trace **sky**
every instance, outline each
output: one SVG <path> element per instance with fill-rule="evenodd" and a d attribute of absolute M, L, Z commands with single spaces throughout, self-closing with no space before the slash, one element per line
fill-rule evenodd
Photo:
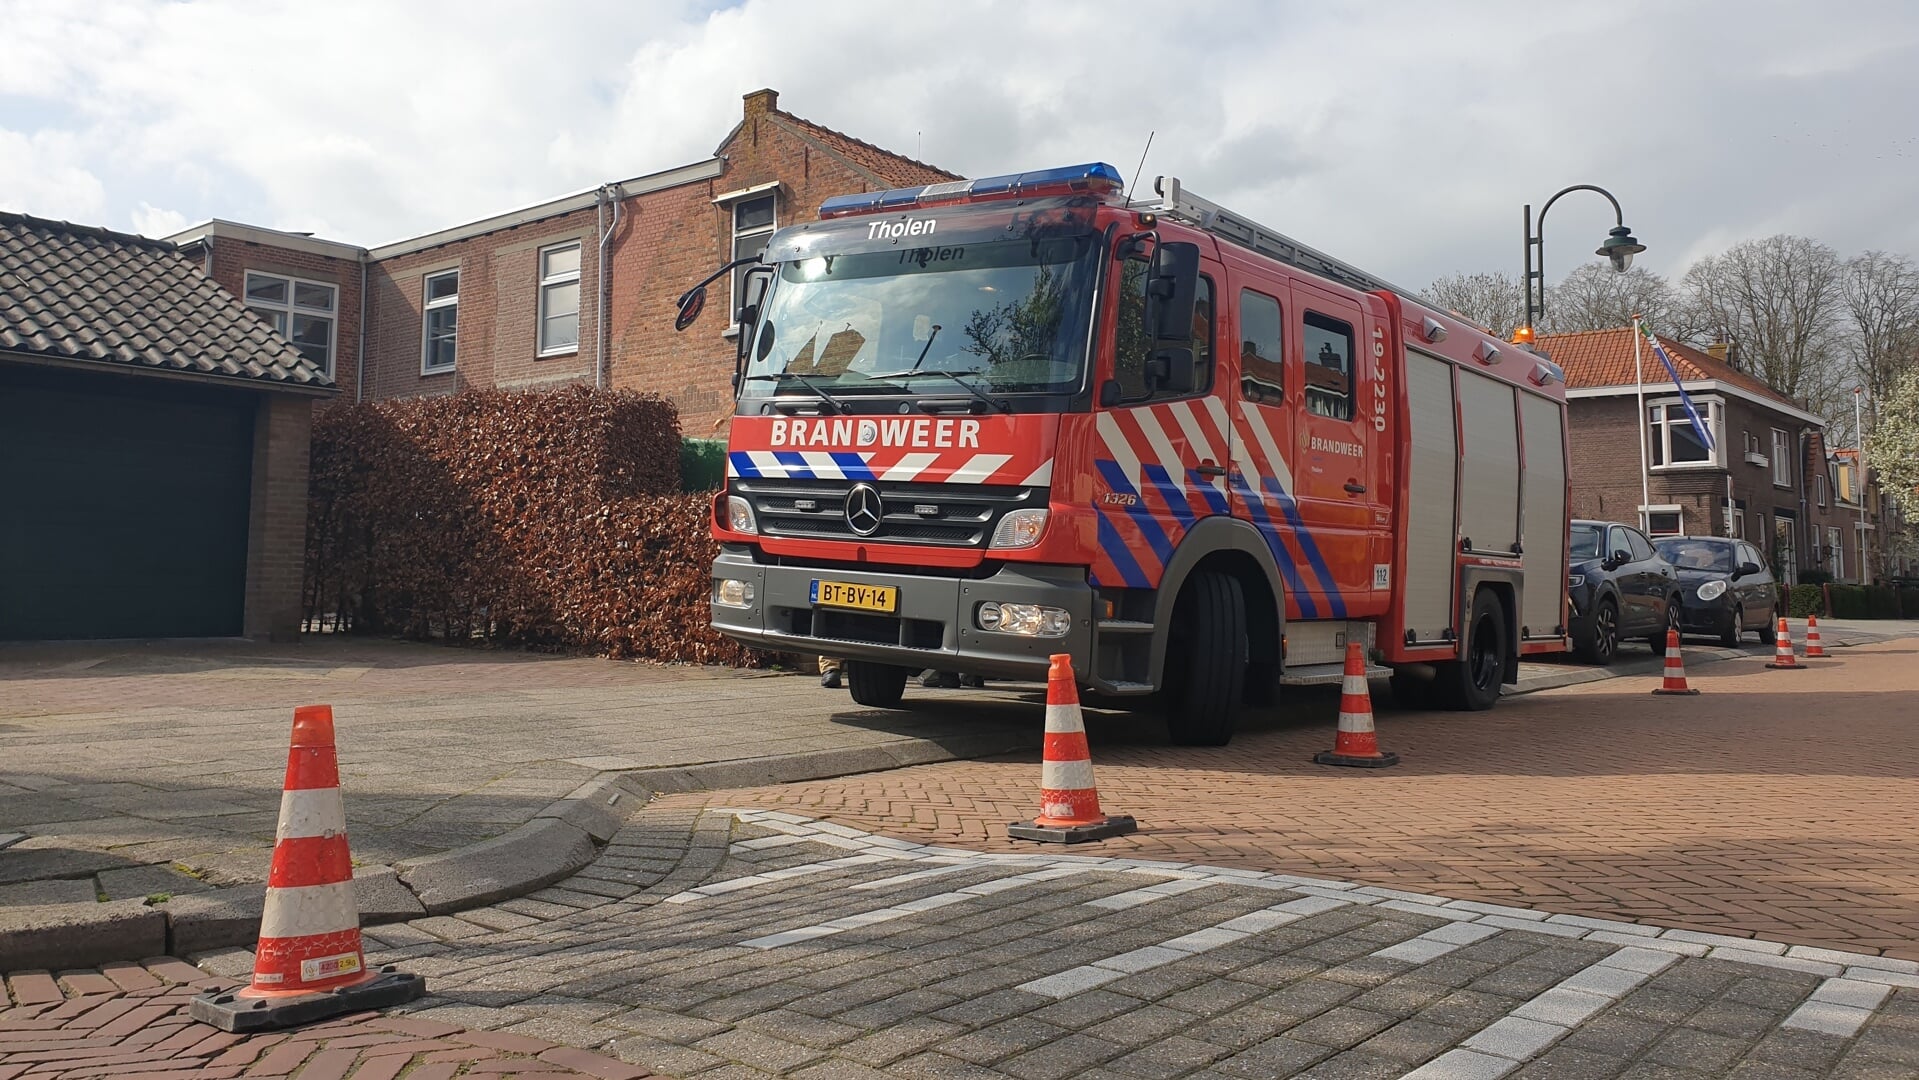
<path fill-rule="evenodd" d="M 743 93 L 772 86 L 783 110 L 969 177 L 1102 160 L 1132 178 L 1151 135 L 1140 190 L 1161 173 L 1276 230 L 1415 290 L 1449 272 L 1521 272 L 1522 209 L 1573 183 L 1608 188 L 1647 251 L 1638 264 L 1676 279 L 1696 258 L 1781 231 L 1817 237 L 1847 256 L 1871 248 L 1919 257 L 1919 5 L 1907 0 L 1732 0 L 1237 2 L 754 0 L 724 5 L 676 0 L 281 2 L 274 0 L 0 0 L 0 208 L 161 237 L 215 216 L 369 247 L 708 157 L 739 117 Z M 1578 191 L 1557 202 L 1543 229 L 1549 280 L 1589 258 L 1614 221 L 1602 197 Z"/>

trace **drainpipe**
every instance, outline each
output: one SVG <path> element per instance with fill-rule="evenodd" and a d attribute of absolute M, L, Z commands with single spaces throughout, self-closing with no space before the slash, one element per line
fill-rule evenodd
<path fill-rule="evenodd" d="M 611 378 L 607 369 L 608 357 L 607 317 L 610 298 L 610 269 L 608 263 L 609 247 L 620 223 L 623 193 L 617 184 L 606 184 L 599 189 L 596 207 L 601 227 L 598 264 L 598 291 L 596 299 L 596 387 L 604 390 Z M 605 221 L 605 207 L 611 203 L 611 223 Z"/>
<path fill-rule="evenodd" d="M 356 377 L 355 400 L 356 404 L 364 401 L 364 388 L 365 384 L 367 328 L 366 320 L 367 300 L 368 265 L 369 255 L 365 248 L 358 251 L 359 279 L 358 330 L 356 352 Z"/>

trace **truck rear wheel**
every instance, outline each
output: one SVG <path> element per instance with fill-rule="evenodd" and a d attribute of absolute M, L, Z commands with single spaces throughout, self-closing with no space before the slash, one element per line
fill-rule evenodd
<path fill-rule="evenodd" d="M 1172 639 L 1166 662 L 1169 737 L 1175 745 L 1204 746 L 1226 745 L 1234 732 L 1245 685 L 1247 658 L 1246 614 L 1243 592 L 1237 579 L 1219 572 L 1200 571 L 1187 580 L 1175 608 Z"/>
<path fill-rule="evenodd" d="M 1476 593 L 1466 629 L 1467 652 L 1464 660 L 1437 665 L 1436 690 L 1447 707 L 1457 711 L 1479 711 L 1490 709 L 1499 699 L 1505 673 L 1509 633 L 1503 608 L 1492 591 L 1482 588 Z"/>
<path fill-rule="evenodd" d="M 844 671 L 851 696 L 856 703 L 873 708 L 895 708 L 900 705 L 907 680 L 912 673 L 908 668 L 868 661 L 848 660 L 844 664 Z"/>

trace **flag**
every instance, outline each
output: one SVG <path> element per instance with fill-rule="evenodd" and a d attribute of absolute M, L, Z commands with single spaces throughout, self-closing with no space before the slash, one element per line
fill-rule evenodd
<path fill-rule="evenodd" d="M 1652 349 L 1665 368 L 1679 394 L 1683 406 L 1697 435 L 1709 451 L 1715 449 L 1715 442 L 1706 423 L 1683 387 L 1675 365 L 1648 325 L 1641 321 L 1640 329 L 1647 339 Z"/>

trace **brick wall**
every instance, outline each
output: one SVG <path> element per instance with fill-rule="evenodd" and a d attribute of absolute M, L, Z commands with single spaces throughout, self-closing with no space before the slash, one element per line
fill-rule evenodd
<path fill-rule="evenodd" d="M 255 417 L 243 631 L 248 637 L 291 642 L 299 637 L 307 512 L 309 451 L 313 397 L 271 392 L 261 394 Z"/>
<path fill-rule="evenodd" d="M 589 208 L 378 261 L 369 270 L 368 400 L 447 393 L 467 387 L 534 388 L 593 381 L 598 261 L 596 212 Z M 542 358 L 538 350 L 539 252 L 545 247 L 577 241 L 581 249 L 579 344 L 574 350 Z M 452 269 L 460 271 L 455 369 L 449 372 L 422 373 L 424 276 Z"/>
<path fill-rule="evenodd" d="M 343 390 L 342 399 L 352 401 L 359 369 L 358 349 L 361 271 L 357 260 L 336 258 L 226 237 L 209 238 L 213 254 L 211 273 L 213 280 L 244 303 L 244 282 L 246 271 L 253 270 L 334 285 L 338 291 L 338 310 L 335 314 L 334 371 L 335 384 Z"/>

